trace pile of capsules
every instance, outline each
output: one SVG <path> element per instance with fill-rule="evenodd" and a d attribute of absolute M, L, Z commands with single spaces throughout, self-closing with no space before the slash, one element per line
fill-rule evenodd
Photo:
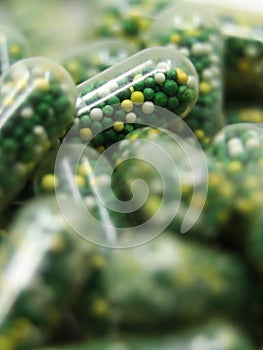
<path fill-rule="evenodd" d="M 78 1 L 28 1 L 24 7 L 13 0 L 1 3 L 0 50 L 0 350 L 7 350 L 240 350 L 263 350 L 263 344 L 263 128 L 263 14 L 256 9 L 244 10 L 233 4 L 224 5 L 207 0 L 172 0 Z"/>

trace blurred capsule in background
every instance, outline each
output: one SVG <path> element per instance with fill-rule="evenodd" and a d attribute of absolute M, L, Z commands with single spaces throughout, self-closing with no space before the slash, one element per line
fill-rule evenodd
<path fill-rule="evenodd" d="M 30 54 L 30 50 L 29 45 L 25 37 L 18 31 L 10 27 L 5 26 L 1 25 L 0 28 L 0 75 L 2 75 L 11 65 L 20 60 L 29 56 Z"/>
<path fill-rule="evenodd" d="M 127 0 L 121 2 L 114 0 L 108 0 L 106 1 L 101 1 L 98 7 L 97 15 L 94 21 L 94 34 L 96 38 L 120 38 L 135 45 L 138 50 L 144 48 L 143 33 L 146 30 L 151 26 L 152 18 L 152 6 L 146 5 L 144 1 L 140 2 L 135 2 Z"/>
<path fill-rule="evenodd" d="M 98 2 L 77 0 L 73 1 L 69 0 L 65 1 L 51 0 L 47 0 L 44 2 L 37 2 L 33 0 L 23 0 L 18 4 L 16 0 L 9 0 L 6 4 L 6 10 L 10 17 L 10 22 L 26 36 L 31 46 L 33 55 L 42 55 L 51 58 L 55 53 L 67 48 L 72 47 L 72 44 L 77 45 L 83 41 L 88 40 L 92 37 L 94 14 Z"/>
<path fill-rule="evenodd" d="M 75 86 L 69 74 L 63 67 L 56 63 L 45 58 L 39 57 L 34 57 L 22 60 L 11 66 L 0 79 L 0 155 L 0 209 L 2 210 L 23 187 L 28 176 L 52 145 L 56 144 L 58 138 L 63 135 L 73 119 L 76 96 L 76 91 Z"/>
<path fill-rule="evenodd" d="M 256 104 L 241 104 L 234 101 L 230 104 L 226 105 L 224 113 L 226 122 L 227 124 L 248 123 L 259 123 L 257 124 L 263 123 L 263 108 Z"/>
<path fill-rule="evenodd" d="M 68 70 L 76 84 L 79 84 L 94 76 L 113 65 L 125 59 L 136 51 L 134 45 L 123 40 L 119 39 L 102 39 L 92 42 L 83 44 L 82 46 L 74 49 L 71 48 L 69 52 L 65 53 L 63 49 L 63 56 L 59 57 L 58 61 Z"/>
<path fill-rule="evenodd" d="M 140 51 L 119 63 L 77 86 L 78 96 L 76 107 L 76 116 L 75 123 L 79 129 L 75 136 L 79 138 L 81 142 L 91 142 L 91 145 L 101 150 L 122 139 L 135 128 L 141 125 L 151 125 L 165 127 L 174 122 L 173 113 L 168 114 L 169 120 L 163 114 L 163 108 L 174 113 L 183 118 L 191 111 L 198 97 L 198 81 L 197 74 L 191 62 L 184 56 L 172 49 L 157 47 Z"/>
<path fill-rule="evenodd" d="M 29 349 L 46 344 L 59 323 L 65 308 L 77 298 L 82 286 L 92 273 L 96 256 L 95 247 L 78 236 L 67 224 L 58 207 L 55 197 L 40 197 L 26 204 L 21 210 L 12 224 L 8 235 L 1 245 L 0 257 L 0 349 Z M 78 209 L 74 204 L 71 198 L 64 198 L 68 209 L 67 216 L 78 222 L 84 219 L 78 214 Z"/>
<path fill-rule="evenodd" d="M 179 2 L 178 4 L 165 10 L 155 17 L 152 27 L 146 35 L 146 41 L 149 46 L 167 46 L 173 48 L 188 58 L 194 65 L 199 77 L 199 95 L 196 104 L 187 117 L 186 122 L 195 133 L 201 144 L 205 147 L 208 143 L 210 139 L 224 124 L 222 112 L 223 94 L 222 80 L 223 76 L 222 66 L 223 62 L 223 38 L 221 34 L 219 24 L 214 16 L 203 7 L 190 2 L 184 3 Z"/>

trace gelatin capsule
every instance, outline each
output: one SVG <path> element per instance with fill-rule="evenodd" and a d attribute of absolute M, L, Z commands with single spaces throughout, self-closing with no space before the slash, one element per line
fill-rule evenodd
<path fill-rule="evenodd" d="M 143 32 L 149 28 L 152 22 L 151 11 L 143 3 L 132 3 L 126 0 L 121 3 L 114 1 L 106 1 L 100 4 L 101 5 L 97 12 L 98 15 L 94 22 L 94 31 L 95 37 L 104 37 L 121 38 L 129 42 L 132 42 L 138 49 L 142 49 L 144 46 L 143 35 L 142 37 Z"/>
<path fill-rule="evenodd" d="M 47 344 L 52 332 L 60 321 L 64 310 L 74 301 L 83 285 L 89 278 L 96 264 L 96 260 L 100 256 L 95 247 L 81 238 L 69 227 L 61 213 L 54 196 L 50 197 L 40 197 L 26 204 L 21 210 L 12 224 L 7 238 L 2 242 L 0 252 L 0 348 L 20 350 L 31 349 Z M 79 214 L 71 198 L 64 198 L 68 208 L 67 216 L 79 222 L 83 219 Z"/>
<path fill-rule="evenodd" d="M 13 64 L 17 61 L 27 57 L 30 53 L 29 45 L 23 35 L 15 30 L 13 28 L 1 25 L 0 28 L 0 76 Z"/>
<path fill-rule="evenodd" d="M 40 181 L 42 185 L 46 180 L 46 176 L 51 178 L 47 181 L 55 182 L 55 191 L 62 213 L 67 212 L 68 208 L 64 208 L 64 203 L 63 199 L 65 195 L 79 204 L 78 210 L 80 215 L 86 220 L 87 226 L 86 228 L 81 221 L 79 225 L 74 222 L 74 226 L 70 221 L 68 221 L 78 234 L 90 241 L 105 247 L 117 247 L 129 244 L 125 240 L 127 233 L 130 234 L 129 227 L 132 226 L 129 216 L 123 208 L 124 204 L 116 198 L 116 191 L 118 194 L 118 186 L 111 186 L 112 180 L 114 176 L 112 165 L 104 155 L 102 155 L 92 148 L 77 144 L 68 144 L 63 142 L 57 155 L 53 173 L 46 174 Z M 132 237 L 127 237 L 129 238 L 132 243 Z"/>
<path fill-rule="evenodd" d="M 238 124 L 227 125 L 218 133 L 215 136 L 211 142 L 207 150 L 208 154 L 214 157 L 222 169 L 227 172 L 228 176 L 234 178 L 238 176 L 248 167 L 251 165 L 259 165 L 263 164 L 262 149 L 263 151 L 263 129 L 256 124 L 250 123 L 236 123 Z"/>
<path fill-rule="evenodd" d="M 115 169 L 115 175 L 113 179 L 113 185 L 122 189 L 121 193 L 125 201 L 131 196 L 130 192 L 132 191 L 137 210 L 131 210 L 130 216 L 139 224 L 147 222 L 152 222 L 153 231 L 158 227 L 164 225 L 163 230 L 175 221 L 178 225 L 177 232 L 184 233 L 188 231 L 195 223 L 202 211 L 206 196 L 207 186 L 207 164 L 205 155 L 198 142 L 193 135 L 188 135 L 184 138 L 166 131 L 149 127 L 145 127 L 134 131 L 128 134 L 125 140 L 121 141 L 118 145 L 117 149 L 113 152 L 113 157 L 117 165 Z M 143 187 L 136 188 L 134 182 L 137 179 L 143 180 L 148 185 L 148 192 L 145 192 Z M 182 200 L 182 198 L 188 188 L 193 198 L 187 202 Z"/>
<path fill-rule="evenodd" d="M 96 75 L 102 71 L 117 63 L 126 58 L 135 52 L 135 46 L 120 39 L 101 39 L 93 42 L 80 48 L 76 48 L 59 59 L 59 62 L 68 70 L 76 84 L 79 84 Z"/>
<path fill-rule="evenodd" d="M 148 46 L 158 45 L 171 47 L 177 50 L 187 57 L 194 65 L 199 76 L 199 97 L 193 109 L 187 117 L 186 122 L 191 128 L 195 132 L 196 136 L 204 147 L 207 145 L 210 139 L 224 124 L 222 112 L 222 95 L 223 91 L 222 84 L 222 79 L 223 73 L 222 69 L 223 57 L 223 38 L 221 34 L 219 24 L 212 14 L 206 11 L 200 6 L 190 2 L 186 4 L 179 2 L 177 5 L 165 10 L 156 17 L 146 39 Z"/>
<path fill-rule="evenodd" d="M 241 105 L 234 102 L 232 103 L 234 104 L 227 105 L 225 108 L 224 115 L 225 113 L 225 119 L 227 124 L 248 123 L 263 123 L 263 108 L 256 104 L 249 104 Z"/>
<path fill-rule="evenodd" d="M 83 331 L 85 335 L 90 334 L 97 329 L 104 329 L 108 324 L 108 329 L 123 330 L 127 329 L 151 331 L 155 327 L 161 327 L 165 324 L 180 324 L 180 326 L 188 326 L 190 322 L 199 322 L 219 312 L 221 316 L 225 313 L 230 316 L 232 320 L 239 319 L 244 309 L 248 304 L 253 284 L 250 280 L 250 272 L 244 263 L 239 258 L 215 249 L 188 242 L 165 231 L 162 235 L 142 246 L 126 250 L 113 250 L 108 258 L 107 263 L 101 272 L 101 283 L 94 294 L 85 293 L 82 297 L 82 305 L 79 316 L 84 327 Z M 234 291 L 239 290 L 238 297 Z"/>
<path fill-rule="evenodd" d="M 1 77 L 0 82 L 0 191 L 0 209 L 3 209 L 18 192 L 22 189 L 24 184 L 30 173 L 52 145 L 56 144 L 58 138 L 62 135 L 72 122 L 74 117 L 74 107 L 76 99 L 76 91 L 75 86 L 68 72 L 62 67 L 56 63 L 45 58 L 37 57 L 22 60 L 11 66 L 9 70 Z"/>
<path fill-rule="evenodd" d="M 77 86 L 78 96 L 76 107 L 76 123 L 79 130 L 75 134 L 84 142 L 92 141 L 92 145 L 98 148 L 103 147 L 105 148 L 124 137 L 129 132 L 139 125 L 151 125 L 165 127 L 174 122 L 171 113 L 167 121 L 163 115 L 162 107 L 174 113 L 183 118 L 191 111 L 198 97 L 198 79 L 197 74 L 191 62 L 184 56 L 173 49 L 157 47 L 140 51 L 96 76 Z"/>

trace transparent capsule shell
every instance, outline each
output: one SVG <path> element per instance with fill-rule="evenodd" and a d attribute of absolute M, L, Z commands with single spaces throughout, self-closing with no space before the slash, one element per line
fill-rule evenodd
<path fill-rule="evenodd" d="M 0 28 L 0 75 L 2 75 L 11 65 L 20 60 L 29 56 L 30 56 L 30 49 L 29 44 L 24 36 L 18 31 L 9 26 L 5 26 L 1 25 Z"/>
<path fill-rule="evenodd" d="M 83 285 L 87 280 L 92 272 L 96 255 L 96 248 L 82 239 L 68 226 L 59 209 L 55 196 L 48 196 L 32 200 L 23 207 L 9 229 L 8 236 L 1 244 L 0 255 L 0 344 L 1 348 L 22 349 L 36 348 L 47 343 L 53 330 L 61 320 L 64 310 L 74 301 Z M 78 222 L 82 220 L 71 198 L 64 198 L 68 208 L 67 215 Z M 13 336 L 15 332 L 17 336 Z"/>
<path fill-rule="evenodd" d="M 214 14 L 203 7 L 194 3 L 188 2 L 184 3 L 179 1 L 177 4 L 167 8 L 155 17 L 153 24 L 148 32 L 145 39 L 149 46 L 161 45 L 167 47 L 173 47 L 188 58 L 192 62 L 196 69 L 199 76 L 199 94 L 198 99 L 193 109 L 187 117 L 186 122 L 195 133 L 201 144 L 205 147 L 208 143 L 210 139 L 224 124 L 222 110 L 223 88 L 222 84 L 223 78 L 223 38 L 218 21 Z"/>
<path fill-rule="evenodd" d="M 69 74 L 63 67 L 56 63 L 45 58 L 39 57 L 35 57 L 22 60 L 11 66 L 9 70 L 1 77 L 0 82 L 0 160 L 0 196 L 1 200 L 0 209 L 4 208 L 17 193 L 22 189 L 26 179 L 46 152 L 56 143 L 58 138 L 62 136 L 73 120 L 76 97 L 76 91 L 75 86 Z"/>
<path fill-rule="evenodd" d="M 166 127 L 174 122 L 173 113 L 182 118 L 186 117 L 193 107 L 198 97 L 198 78 L 195 69 L 189 60 L 175 50 L 170 48 L 155 47 L 141 51 L 77 86 L 79 96 L 76 105 L 76 123 L 79 129 L 76 136 L 82 141 L 87 142 L 101 133 L 100 139 L 96 143 L 97 147 L 113 143 L 135 128 L 136 124 Z M 168 120 L 164 119 L 160 113 L 159 107 L 166 109 L 171 112 Z M 102 131 L 110 128 L 112 129 L 108 138 Z"/>
<path fill-rule="evenodd" d="M 187 233 L 195 224 L 202 212 L 205 203 L 207 191 L 207 165 L 205 155 L 197 140 L 190 134 L 185 138 L 161 129 L 145 127 L 128 134 L 126 139 L 120 142 L 113 154 L 116 165 L 113 181 L 113 186 L 118 187 L 125 201 L 132 196 L 133 205 L 130 215 L 139 224 L 152 222 L 152 233 L 156 232 L 160 227 L 164 228 L 172 226 L 177 233 Z M 185 197 L 188 190 L 189 198 Z"/>

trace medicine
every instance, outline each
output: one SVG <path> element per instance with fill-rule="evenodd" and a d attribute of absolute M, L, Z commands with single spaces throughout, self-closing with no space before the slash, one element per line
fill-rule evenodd
<path fill-rule="evenodd" d="M 58 138 L 62 136 L 73 120 L 76 97 L 76 91 L 75 86 L 68 72 L 62 67 L 56 63 L 45 58 L 37 57 L 22 60 L 11 66 L 9 70 L 3 75 L 0 81 L 0 190 L 0 210 L 3 209 L 22 188 L 29 175 L 48 150 L 56 143 Z"/>
<path fill-rule="evenodd" d="M 202 211 L 205 203 L 207 188 L 207 164 L 205 155 L 193 133 L 184 138 L 164 130 L 148 127 L 143 127 L 127 135 L 126 139 L 120 142 L 113 154 L 116 165 L 113 181 L 113 185 L 122 189 L 123 200 L 133 197 L 134 207 L 130 214 L 134 221 L 151 231 L 153 237 L 171 225 L 177 233 L 186 233 L 194 225 Z M 192 196 L 189 201 L 184 201 L 187 188 Z M 136 179 L 144 183 L 135 183 Z"/>
<path fill-rule="evenodd" d="M 156 17 L 146 39 L 148 46 L 155 46 L 157 45 L 174 48 L 187 57 L 194 65 L 199 76 L 199 96 L 195 106 L 185 121 L 195 133 L 202 146 L 206 147 L 212 136 L 221 129 L 224 124 L 222 109 L 222 95 L 223 91 L 222 82 L 223 73 L 222 69 L 223 61 L 223 38 L 221 34 L 219 24 L 213 15 L 200 6 L 190 2 L 186 5 L 179 2 L 178 5 L 172 7 L 165 10 Z"/>
<path fill-rule="evenodd" d="M 61 320 L 64 312 L 76 299 L 79 291 L 88 280 L 96 266 L 96 261 L 103 258 L 93 245 L 83 239 L 69 227 L 60 211 L 55 196 L 47 196 L 32 200 L 22 207 L 12 225 L 5 240 L 1 241 L 0 260 L 0 349 L 33 349 L 46 344 L 55 328 Z M 68 208 L 67 217 L 71 217 L 71 222 L 83 221 L 71 198 L 64 198 L 65 204 Z"/>
<path fill-rule="evenodd" d="M 143 50 L 133 55 L 96 76 L 77 86 L 78 96 L 76 107 L 76 123 L 79 129 L 78 138 L 84 142 L 90 142 L 95 148 L 106 148 L 113 143 L 122 139 L 137 126 L 144 125 L 150 125 L 162 127 L 166 127 L 174 122 L 173 114 L 169 114 L 169 120 L 164 116 L 163 109 L 170 111 L 182 118 L 186 117 L 194 106 L 198 96 L 198 79 L 196 71 L 190 60 L 175 50 L 170 48 L 155 47 Z"/>
<path fill-rule="evenodd" d="M 59 58 L 59 62 L 68 70 L 76 84 L 79 84 L 91 78 L 99 73 L 104 70 L 126 58 L 135 52 L 135 46 L 123 40 L 119 39 L 104 39 L 97 40 L 87 45 L 72 50 L 64 56 Z"/>
<path fill-rule="evenodd" d="M 237 257 L 212 248 L 211 246 L 207 247 L 173 236 L 172 232 L 164 231 L 160 236 L 144 245 L 130 249 L 113 250 L 108 258 L 107 263 L 101 272 L 101 283 L 94 292 L 92 299 L 87 291 L 83 296 L 82 306 L 79 310 L 83 323 L 83 334 L 92 334 L 93 329 L 105 329 L 110 331 L 114 327 L 119 334 L 124 329 L 150 331 L 154 328 L 162 327 L 165 321 L 170 324 L 175 322 L 182 327 L 201 322 L 218 313 L 230 315 L 231 320 L 239 319 L 245 306 L 249 308 L 250 283 L 254 285 L 251 280 L 249 270 L 242 260 Z M 229 298 L 236 289 L 240 290 L 238 298 L 233 296 L 229 304 Z"/>
<path fill-rule="evenodd" d="M 0 75 L 2 75 L 11 65 L 20 60 L 29 56 L 30 54 L 30 50 L 29 45 L 27 41 L 20 32 L 17 31 L 10 27 L 5 26 L 1 25 L 0 28 Z"/>

